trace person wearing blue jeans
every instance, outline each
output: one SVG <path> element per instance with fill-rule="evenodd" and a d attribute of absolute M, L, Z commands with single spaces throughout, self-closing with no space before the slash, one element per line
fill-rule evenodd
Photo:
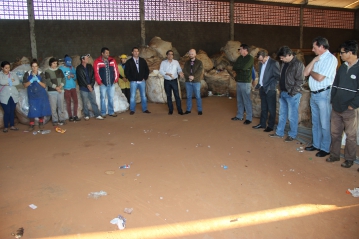
<path fill-rule="evenodd" d="M 202 115 L 203 114 L 202 109 L 202 102 L 200 92 L 201 82 L 201 78 L 203 74 L 203 64 L 201 60 L 196 59 L 196 49 L 192 49 L 188 52 L 190 59 L 184 63 L 183 72 L 185 78 L 185 82 L 187 95 L 187 105 L 186 112 L 183 114 L 189 114 L 191 113 L 192 105 L 192 96 L 193 92 L 194 92 L 196 99 L 197 105 L 198 115 Z"/>
<path fill-rule="evenodd" d="M 237 113 L 235 117 L 230 119 L 235 121 L 239 120 L 243 120 L 244 116 L 244 109 L 246 112 L 246 119 L 243 123 L 247 125 L 252 123 L 252 102 L 250 98 L 251 84 L 252 80 L 254 59 L 249 53 L 249 46 L 246 44 L 241 44 L 239 49 L 240 55 L 237 59 L 232 69 L 237 73 L 235 78 L 237 87 L 236 86 L 237 94 Z"/>
<path fill-rule="evenodd" d="M 118 82 L 119 75 L 118 70 L 118 66 L 114 58 L 110 57 L 110 53 L 108 48 L 104 47 L 101 50 L 101 55 L 94 62 L 93 69 L 94 67 L 94 76 L 96 81 L 100 87 L 101 112 L 103 118 L 107 117 L 105 112 L 108 111 L 108 115 L 113 117 L 117 117 L 114 111 L 113 101 L 115 89 L 114 84 Z M 106 110 L 106 105 L 105 100 L 107 94 L 107 103 L 108 109 Z"/>
<path fill-rule="evenodd" d="M 306 67 L 304 73 L 305 76 L 309 76 L 309 85 L 311 92 L 310 104 L 312 115 L 312 126 L 313 144 L 304 149 L 308 151 L 320 151 L 316 153 L 316 157 L 324 157 L 330 154 L 331 136 L 330 117 L 331 119 L 331 106 L 330 102 L 331 88 L 336 74 L 336 70 L 338 62 L 335 56 L 329 52 L 329 44 L 327 39 L 322 37 L 317 37 L 312 42 L 313 47 L 312 50 L 317 55 Z"/>
<path fill-rule="evenodd" d="M 126 61 L 125 66 L 125 74 L 127 78 L 130 82 L 130 115 L 133 115 L 135 113 L 136 103 L 136 92 L 138 88 L 140 92 L 142 111 L 144 113 L 152 113 L 147 109 L 146 86 L 146 81 L 149 75 L 149 68 L 145 59 L 139 56 L 139 48 L 133 46 L 132 51 L 132 58 Z"/>
<path fill-rule="evenodd" d="M 289 121 L 290 129 L 287 137 L 284 142 L 290 142 L 294 140 L 297 136 L 298 124 L 298 112 L 301 95 L 301 87 L 304 81 L 304 64 L 296 58 L 291 49 L 286 46 L 282 46 L 279 50 L 277 54 L 283 62 L 279 81 L 280 97 L 279 102 L 280 106 L 279 111 L 279 120 L 277 128 L 275 134 L 269 134 L 270 137 L 279 138 L 283 138 L 284 134 L 284 129 L 286 124 L 287 118 Z"/>
<path fill-rule="evenodd" d="M 144 81 L 130 81 L 130 112 L 135 112 L 136 103 L 135 98 L 136 92 L 138 88 L 139 90 L 141 99 L 141 103 L 142 111 L 144 112 L 148 111 L 147 107 L 146 88 L 146 82 Z M 132 97 L 133 96 L 135 97 Z"/>

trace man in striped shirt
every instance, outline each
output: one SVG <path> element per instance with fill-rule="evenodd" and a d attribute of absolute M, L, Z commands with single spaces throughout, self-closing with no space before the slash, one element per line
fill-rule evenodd
<path fill-rule="evenodd" d="M 312 146 L 306 147 L 305 150 L 310 151 L 320 151 L 315 155 L 318 157 L 324 157 L 329 155 L 331 142 L 330 125 L 330 116 L 331 112 L 330 97 L 331 87 L 335 77 L 337 64 L 338 64 L 336 57 L 329 52 L 329 44 L 327 39 L 322 37 L 317 37 L 312 41 L 313 47 L 313 52 L 317 55 L 306 67 L 304 71 L 304 75 L 309 77 L 309 85 L 311 92 L 310 104 L 312 115 L 312 132 L 313 142 Z"/>

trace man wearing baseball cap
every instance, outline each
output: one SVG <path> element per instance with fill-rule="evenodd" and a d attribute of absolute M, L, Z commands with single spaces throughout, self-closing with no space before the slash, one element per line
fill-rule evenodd
<path fill-rule="evenodd" d="M 130 83 L 126 77 L 124 73 L 125 68 L 125 64 L 127 60 L 127 55 L 123 54 L 120 57 L 121 62 L 118 65 L 119 76 L 119 80 L 118 82 L 122 92 L 126 97 L 128 101 L 129 104 L 130 102 Z"/>

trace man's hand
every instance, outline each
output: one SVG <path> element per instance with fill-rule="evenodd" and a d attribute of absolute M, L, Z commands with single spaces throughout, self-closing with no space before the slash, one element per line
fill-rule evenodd
<path fill-rule="evenodd" d="M 318 62 L 320 59 L 320 55 L 316 56 L 313 60 L 313 62 Z"/>
<path fill-rule="evenodd" d="M 180 72 L 179 74 L 182 79 L 184 76 L 183 72 Z"/>
<path fill-rule="evenodd" d="M 349 104 L 348 109 L 350 110 L 354 110 L 354 108 L 352 108 Z"/>
<path fill-rule="evenodd" d="M 122 79 L 124 82 L 128 82 L 127 78 L 123 77 Z"/>
<path fill-rule="evenodd" d="M 87 85 L 88 90 L 91 92 L 93 91 L 93 89 L 91 85 Z"/>
<path fill-rule="evenodd" d="M 66 77 L 69 79 L 71 79 L 72 78 L 70 74 Z"/>
<path fill-rule="evenodd" d="M 193 81 L 194 80 L 194 76 L 189 76 L 189 81 Z"/>

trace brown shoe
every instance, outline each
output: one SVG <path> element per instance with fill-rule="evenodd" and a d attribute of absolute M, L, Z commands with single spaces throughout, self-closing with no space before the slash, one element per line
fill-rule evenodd
<path fill-rule="evenodd" d="M 340 161 L 340 158 L 339 157 L 335 157 L 331 155 L 330 154 L 329 158 L 326 159 L 326 162 L 331 162 Z"/>

